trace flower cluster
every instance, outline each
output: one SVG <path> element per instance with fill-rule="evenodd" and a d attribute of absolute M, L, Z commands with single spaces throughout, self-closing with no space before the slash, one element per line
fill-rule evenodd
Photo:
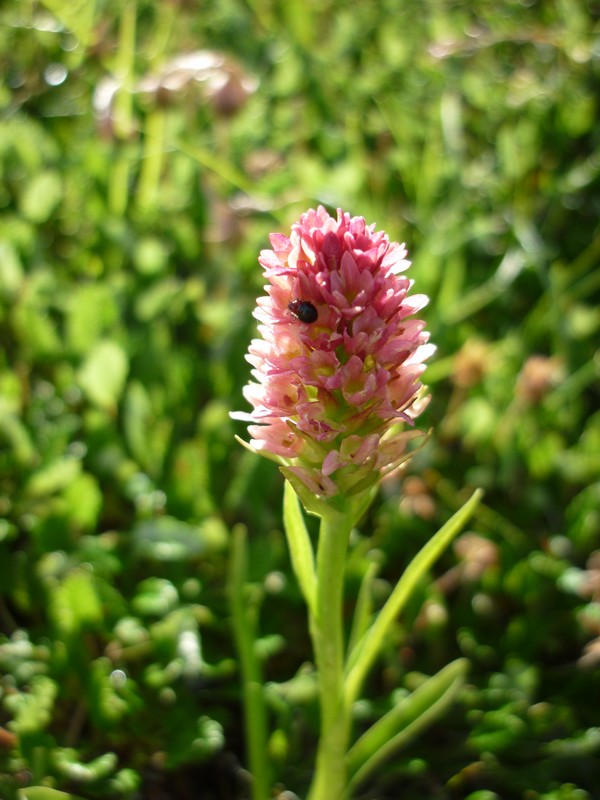
<path fill-rule="evenodd" d="M 421 432 L 404 428 L 421 412 L 427 399 L 419 379 L 424 369 L 423 362 L 433 351 L 422 321 L 411 317 L 428 303 L 426 295 L 408 295 L 412 282 L 402 273 L 410 266 L 404 246 L 389 240 L 388 236 L 363 220 L 338 210 L 337 221 L 322 207 L 303 214 L 288 236 L 271 234 L 272 250 L 261 251 L 259 260 L 268 283 L 265 296 L 258 299 L 255 313 L 262 338 L 253 340 L 247 356 L 256 382 L 245 387 L 244 395 L 254 408 L 251 414 L 233 415 L 250 422 L 250 448 L 283 464 L 284 473 L 320 497 L 348 496 L 371 486 L 381 477 L 395 470 L 406 458 L 406 441 Z"/>

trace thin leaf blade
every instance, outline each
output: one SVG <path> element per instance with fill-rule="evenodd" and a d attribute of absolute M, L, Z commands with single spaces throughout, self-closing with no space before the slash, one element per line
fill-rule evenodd
<path fill-rule="evenodd" d="M 298 498 L 290 482 L 286 480 L 284 488 L 284 502 L 283 506 L 284 526 L 289 549 L 292 566 L 303 595 L 311 613 L 316 614 L 316 578 L 314 553 L 308 532 L 302 514 Z"/>
<path fill-rule="evenodd" d="M 354 786 L 361 782 L 386 759 L 408 743 L 444 713 L 452 703 L 463 684 L 468 667 L 467 659 L 457 659 L 445 667 L 426 681 L 379 720 L 356 742 L 347 755 L 347 763 L 350 786 Z"/>
<path fill-rule="evenodd" d="M 348 659 L 345 692 L 347 705 L 351 706 L 359 694 L 364 678 L 377 657 L 391 626 L 407 602 L 420 580 L 464 526 L 474 511 L 484 492 L 478 489 L 464 505 L 442 527 L 425 545 L 411 562 L 403 574 L 371 627 L 354 648 Z"/>

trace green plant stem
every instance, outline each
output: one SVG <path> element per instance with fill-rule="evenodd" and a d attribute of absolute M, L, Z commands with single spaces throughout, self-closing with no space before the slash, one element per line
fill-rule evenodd
<path fill-rule="evenodd" d="M 344 650 L 343 618 L 342 611 L 345 561 L 349 535 L 353 520 L 349 516 L 337 515 L 321 519 L 317 556 L 317 581 L 316 614 L 310 614 L 310 629 L 318 673 L 321 720 L 320 734 L 314 779 L 307 800 L 331 800 L 342 797 L 346 784 L 345 757 L 348 743 L 349 729 L 349 718 L 343 700 Z"/>
<path fill-rule="evenodd" d="M 134 69 L 136 45 L 137 0 L 128 0 L 122 5 L 119 23 L 119 42 L 115 66 L 115 73 L 121 84 L 114 101 L 114 131 L 117 138 L 125 141 L 130 137 L 133 125 L 133 99 L 132 90 L 134 82 Z"/>
<path fill-rule="evenodd" d="M 117 217 L 122 217 L 127 209 L 129 190 L 129 181 L 133 156 L 132 148 L 128 145 L 134 126 L 132 89 L 134 82 L 134 69 L 136 42 L 137 5 L 136 0 L 129 0 L 122 6 L 119 24 L 118 47 L 114 68 L 114 73 L 121 84 L 114 100 L 113 113 L 114 136 L 116 140 L 110 175 L 108 195 L 110 212 Z"/>
<path fill-rule="evenodd" d="M 258 621 L 259 601 L 248 596 L 247 573 L 247 553 L 246 530 L 240 526 L 233 531 L 229 575 L 229 597 L 236 645 L 239 656 L 243 695 L 245 740 L 247 744 L 247 755 L 249 768 L 253 778 L 252 785 L 252 800 L 266 800 L 270 795 L 270 781 L 267 757 L 267 715 L 263 689 L 263 679 L 261 665 L 256 653 L 255 646 Z"/>
<path fill-rule="evenodd" d="M 161 171 L 163 166 L 164 155 L 166 150 L 165 139 L 166 117 L 164 109 L 157 108 L 147 115 L 145 130 L 145 136 L 144 151 L 139 181 L 137 198 L 139 207 L 146 211 L 155 211 L 159 204 Z"/>

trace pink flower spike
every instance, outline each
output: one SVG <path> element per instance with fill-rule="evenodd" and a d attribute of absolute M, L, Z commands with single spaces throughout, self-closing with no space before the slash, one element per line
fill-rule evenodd
<path fill-rule="evenodd" d="M 412 283 L 404 274 L 410 265 L 404 244 L 394 242 L 363 219 L 338 210 L 336 219 L 321 206 L 304 213 L 288 235 L 271 233 L 271 250 L 263 250 L 259 258 L 267 283 L 265 294 L 256 303 L 260 337 L 252 341 L 248 355 L 254 380 L 243 392 L 253 409 L 251 413 L 232 416 L 249 422 L 250 448 L 279 462 L 304 498 L 312 494 L 329 502 L 375 484 L 382 476 L 397 468 L 407 457 L 406 446 L 411 438 L 424 435 L 413 426 L 429 398 L 420 380 L 425 361 L 434 351 L 423 321 L 412 317 L 428 303 L 426 295 L 410 295 Z"/>

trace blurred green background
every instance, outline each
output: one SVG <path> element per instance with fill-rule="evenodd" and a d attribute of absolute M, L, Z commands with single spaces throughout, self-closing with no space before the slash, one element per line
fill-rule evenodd
<path fill-rule="evenodd" d="M 381 563 L 377 602 L 381 604 L 408 560 L 477 485 L 486 489 L 485 502 L 396 629 L 359 710 L 359 728 L 378 716 L 402 693 L 461 653 L 472 661 L 469 681 L 452 712 L 387 766 L 360 796 L 373 799 L 581 800 L 600 797 L 600 487 L 599 338 L 600 6 L 597 1 L 277 0 L 5 0 L 0 9 L 0 166 L 0 798 L 14 800 L 19 787 L 43 783 L 94 800 L 239 800 L 248 797 L 237 663 L 226 590 L 231 529 L 245 525 L 250 543 L 251 602 L 259 622 L 271 726 L 270 754 L 278 787 L 302 795 L 310 778 L 318 720 L 304 610 L 290 569 L 281 528 L 282 479 L 274 465 L 236 446 L 229 410 L 246 408 L 240 391 L 250 375 L 244 354 L 256 327 L 251 312 L 264 284 L 256 258 L 272 231 L 286 231 L 301 212 L 320 203 L 365 217 L 408 246 L 415 289 L 432 297 L 425 316 L 438 351 L 425 375 L 434 397 L 422 423 L 435 431 L 401 480 L 388 481 L 354 539 L 347 580 L 348 610 L 368 564 Z"/>

